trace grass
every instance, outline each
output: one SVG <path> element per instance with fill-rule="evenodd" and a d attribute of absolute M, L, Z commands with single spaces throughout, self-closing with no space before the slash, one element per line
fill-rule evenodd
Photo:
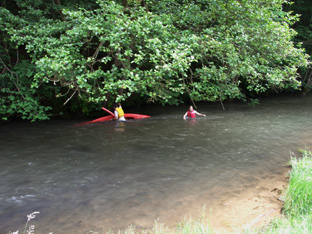
<path fill-rule="evenodd" d="M 197 234 L 201 233 L 210 234 L 216 234 L 218 233 L 214 231 L 209 223 L 209 219 L 205 216 L 206 212 L 205 213 L 206 208 L 204 207 L 201 213 L 201 216 L 198 220 L 194 220 L 191 218 L 187 220 L 186 218 L 183 222 L 179 223 L 175 229 L 171 229 L 167 227 L 162 223 L 160 223 L 156 221 L 154 227 L 151 229 L 143 230 L 138 232 L 135 228 L 136 227 L 129 227 L 127 230 L 123 231 L 119 231 L 116 233 L 121 234 L 135 234 L 139 233 L 144 234 Z M 110 232 L 110 234 L 113 234 L 113 232 Z"/>
<path fill-rule="evenodd" d="M 160 223 L 156 222 L 153 228 L 149 230 L 145 230 L 138 232 L 136 232 L 135 228 L 131 227 L 127 230 L 123 232 L 119 230 L 118 234 L 134 234 L 138 233 L 145 234 L 197 234 L 201 233 L 210 234 L 214 234 L 218 233 L 214 231 L 210 225 L 208 219 L 204 217 L 206 216 L 203 214 L 201 218 L 197 220 L 190 219 L 185 221 L 178 224 L 176 228 L 172 230 L 167 227 L 162 223 Z"/>
<path fill-rule="evenodd" d="M 291 158 L 290 163 L 292 169 L 287 190 L 283 193 L 284 205 L 283 216 L 273 220 L 266 226 L 250 230 L 233 229 L 233 234 L 294 234 L 292 233 L 303 234 L 312 233 L 312 153 L 307 150 L 300 150 L 303 156 L 299 158 L 293 157 Z M 116 232 L 119 234 L 134 234 L 138 233 L 145 234 L 218 234 L 218 232 L 213 229 L 209 223 L 209 219 L 205 217 L 205 210 L 203 210 L 201 218 L 197 220 L 190 219 L 180 223 L 174 230 L 170 229 L 163 224 L 156 222 L 153 228 L 148 230 L 136 230 L 135 227 L 130 227 L 126 230 Z M 24 233 L 30 234 L 34 233 L 34 227 L 30 226 L 28 230 L 26 229 L 29 221 L 36 217 L 37 212 L 29 215 L 25 228 Z M 96 232 L 88 233 L 97 234 Z M 110 234 L 114 234 L 111 231 Z"/>
<path fill-rule="evenodd" d="M 285 204 L 285 212 L 288 216 L 292 217 L 297 216 L 311 214 L 312 202 L 312 156 L 310 151 L 305 150 L 301 150 L 303 157 L 300 159 L 292 158 L 290 162 L 292 166 L 292 170 L 290 174 L 290 177 L 288 189 L 286 193 Z"/>

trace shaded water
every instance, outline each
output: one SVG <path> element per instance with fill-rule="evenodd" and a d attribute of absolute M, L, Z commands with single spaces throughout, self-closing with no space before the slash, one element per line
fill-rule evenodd
<path fill-rule="evenodd" d="M 186 216 L 196 216 L 206 203 L 207 208 L 232 196 L 239 191 L 256 185 L 261 179 L 280 174 L 283 167 L 290 157 L 290 151 L 296 152 L 298 148 L 311 147 L 311 132 L 312 96 L 306 97 L 284 97 L 262 100 L 260 106 L 252 107 L 245 104 L 226 103 L 226 111 L 221 110 L 220 104 L 205 104 L 199 105 L 198 111 L 208 116 L 184 121 L 182 117 L 188 106 L 148 108 L 139 111 L 153 116 L 149 119 L 134 120 L 123 123 L 112 122 L 81 126 L 72 126 L 78 122 L 54 121 L 33 124 L 25 123 L 13 123 L 0 126 L 0 234 L 23 229 L 27 214 L 36 211 L 41 211 L 34 221 L 38 233 L 86 233 L 91 230 L 101 233 L 110 230 L 125 229 L 129 224 L 145 228 L 151 227 L 156 219 L 170 226 L 174 226 Z"/>

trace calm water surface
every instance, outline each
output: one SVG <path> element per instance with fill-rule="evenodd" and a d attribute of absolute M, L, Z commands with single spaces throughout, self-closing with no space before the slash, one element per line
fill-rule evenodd
<path fill-rule="evenodd" d="M 311 137 L 312 97 L 282 97 L 262 100 L 260 106 L 251 107 L 246 104 L 225 104 L 226 110 L 222 110 L 220 104 L 198 104 L 198 111 L 208 116 L 186 121 L 181 119 L 188 106 L 147 108 L 136 112 L 152 115 L 151 119 L 134 120 L 123 123 L 110 122 L 81 126 L 72 126 L 78 122 L 62 121 L 53 121 L 41 123 L 13 123 L 0 126 L 0 234 L 18 230 L 22 233 L 26 220 L 26 215 L 36 211 L 41 212 L 32 223 L 36 225 L 36 233 L 86 233 L 92 230 L 101 233 L 111 230 L 124 229 L 131 225 L 143 228 L 151 227 L 157 219 L 170 227 L 174 226 L 186 216 L 196 216 L 204 205 L 208 208 L 232 196 L 237 192 L 257 185 L 258 181 L 281 173 L 284 166 L 290 157 L 290 152 L 296 152 L 298 148 L 308 147 L 312 145 Z"/>

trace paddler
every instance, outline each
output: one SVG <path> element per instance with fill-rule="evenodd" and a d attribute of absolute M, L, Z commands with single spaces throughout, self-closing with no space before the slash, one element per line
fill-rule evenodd
<path fill-rule="evenodd" d="M 183 117 L 183 119 L 186 119 L 186 117 L 191 118 L 196 118 L 196 114 L 197 115 L 205 117 L 207 116 L 204 114 L 202 114 L 198 112 L 193 109 L 193 106 L 190 106 L 188 111 L 187 111 Z"/>
<path fill-rule="evenodd" d="M 122 108 L 120 102 L 119 104 L 115 103 L 114 106 L 115 112 L 114 110 L 115 119 L 121 121 L 126 121 L 126 120 L 124 116 L 124 112 Z"/>

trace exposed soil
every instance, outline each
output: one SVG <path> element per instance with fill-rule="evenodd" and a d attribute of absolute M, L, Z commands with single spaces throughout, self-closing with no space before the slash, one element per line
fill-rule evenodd
<path fill-rule="evenodd" d="M 288 173 L 291 168 L 285 167 L 283 175 L 275 176 L 267 180 L 263 180 L 255 187 L 242 191 L 228 200 L 222 201 L 215 207 L 212 207 L 211 213 L 209 217 L 212 226 L 217 232 L 224 233 L 232 233 L 236 229 L 254 228 L 262 226 L 269 223 L 275 216 L 281 216 L 282 206 L 283 208 L 282 196 L 287 187 L 289 178 Z"/>

